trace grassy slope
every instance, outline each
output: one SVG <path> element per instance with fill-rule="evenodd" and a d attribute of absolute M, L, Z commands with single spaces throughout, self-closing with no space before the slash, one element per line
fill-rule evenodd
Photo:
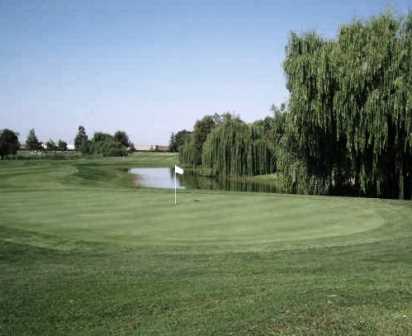
<path fill-rule="evenodd" d="M 125 169 L 135 166 L 166 166 L 174 164 L 175 156 L 158 154 L 140 154 L 126 159 L 116 159 L 67 161 L 0 162 L 0 335 L 236 335 L 410 335 L 412 331 L 412 252 L 411 203 L 365 199 L 314 197 L 248 193 L 211 192 L 180 192 L 178 207 L 171 205 L 172 197 L 170 191 L 133 188 Z"/>

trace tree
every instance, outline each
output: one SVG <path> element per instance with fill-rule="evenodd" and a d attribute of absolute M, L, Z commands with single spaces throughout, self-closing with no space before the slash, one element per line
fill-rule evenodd
<path fill-rule="evenodd" d="M 323 39 L 314 33 L 299 35 L 292 34 L 288 44 L 286 60 L 284 64 L 290 96 L 290 121 L 289 132 L 297 141 L 295 151 L 297 159 L 304 164 L 306 172 L 315 184 L 322 184 L 329 193 L 349 185 L 360 193 L 368 195 L 403 198 L 411 193 L 412 157 L 412 68 L 409 63 L 412 58 L 412 13 L 406 19 L 399 19 L 390 14 L 385 14 L 366 21 L 355 21 L 350 24 L 342 26 L 335 40 Z"/>
<path fill-rule="evenodd" d="M 79 126 L 78 128 L 78 132 L 74 140 L 75 149 L 83 153 L 86 153 L 88 150 L 89 145 L 88 141 L 88 137 L 86 133 L 85 129 L 83 126 Z"/>
<path fill-rule="evenodd" d="M 9 155 L 15 155 L 20 145 L 18 139 L 18 135 L 14 131 L 7 129 L 5 129 L 0 131 L 0 156 L 2 160 Z"/>
<path fill-rule="evenodd" d="M 124 145 L 119 142 L 115 140 L 113 136 L 107 133 L 100 132 L 96 132 L 93 137 L 90 143 L 89 149 L 89 153 L 94 154 L 105 156 L 127 156 L 127 149 Z"/>
<path fill-rule="evenodd" d="M 60 139 L 58 142 L 57 147 L 59 151 L 67 151 L 67 143 L 64 141 Z"/>
<path fill-rule="evenodd" d="M 201 161 L 203 145 L 211 131 L 215 128 L 216 124 L 215 118 L 213 116 L 207 115 L 195 123 L 193 134 L 193 140 L 195 152 L 194 155 L 195 164 L 201 164 Z"/>
<path fill-rule="evenodd" d="M 41 150 L 42 148 L 41 141 L 40 143 L 35 133 L 35 130 L 33 129 L 32 128 L 29 132 L 29 133 L 26 140 L 26 148 L 29 150 Z"/>
<path fill-rule="evenodd" d="M 110 134 L 102 132 L 95 132 L 93 137 L 91 141 L 92 143 L 96 143 L 109 142 L 113 142 L 114 140 L 113 136 Z"/>
<path fill-rule="evenodd" d="M 176 152 L 177 150 L 177 146 L 176 141 L 175 134 L 172 132 L 169 142 L 169 151 L 172 152 Z"/>
<path fill-rule="evenodd" d="M 412 13 L 402 19 L 386 13 L 365 21 L 357 20 L 341 27 L 335 39 L 325 39 L 315 33 L 290 34 L 284 66 L 290 98 L 287 105 L 272 106 L 273 117 L 268 117 L 249 125 L 229 114 L 209 116 L 197 121 L 193 133 L 179 150 L 179 157 L 182 163 L 199 165 L 227 175 L 247 175 L 277 170 L 276 178 L 284 191 L 319 194 L 352 194 L 385 197 L 411 198 L 412 192 Z"/>
<path fill-rule="evenodd" d="M 91 141 L 89 140 L 87 140 L 82 142 L 79 148 L 79 150 L 82 154 L 86 154 L 91 153 Z"/>
<path fill-rule="evenodd" d="M 131 153 L 136 151 L 134 144 L 131 142 L 128 148 L 128 152 L 130 152 Z"/>
<path fill-rule="evenodd" d="M 202 153 L 203 145 L 206 139 L 209 134 L 216 126 L 217 115 L 214 116 L 208 115 L 195 122 L 193 133 L 192 133 L 189 140 L 185 139 L 184 141 L 185 145 L 180 149 L 178 150 L 182 152 L 180 156 L 182 160 L 185 160 L 184 163 L 191 164 L 195 166 L 201 165 L 202 161 Z"/>
<path fill-rule="evenodd" d="M 114 140 L 122 145 L 127 148 L 129 147 L 131 143 L 129 138 L 126 132 L 118 130 L 114 135 Z"/>
<path fill-rule="evenodd" d="M 53 140 L 51 139 L 49 139 L 46 144 L 46 149 L 50 151 L 53 151 L 57 150 L 57 146 Z"/>
<path fill-rule="evenodd" d="M 251 125 L 247 124 L 237 117 L 226 115 L 221 124 L 214 128 L 208 136 L 203 146 L 202 159 L 202 166 L 211 170 L 213 174 L 224 176 L 248 176 L 271 173 L 275 170 L 274 149 L 272 139 L 266 137 L 265 130 L 263 126 L 264 122 L 257 122 Z"/>
<path fill-rule="evenodd" d="M 177 134 L 172 133 L 169 143 L 169 150 L 172 152 L 178 152 L 180 147 L 183 146 L 187 138 L 189 138 L 192 133 L 184 129 L 176 133 Z"/>
<path fill-rule="evenodd" d="M 186 138 L 184 144 L 184 145 L 179 148 L 179 161 L 184 164 L 189 164 L 193 165 L 195 161 L 194 156 L 195 150 L 193 140 L 193 136 L 191 135 L 192 136 Z"/>

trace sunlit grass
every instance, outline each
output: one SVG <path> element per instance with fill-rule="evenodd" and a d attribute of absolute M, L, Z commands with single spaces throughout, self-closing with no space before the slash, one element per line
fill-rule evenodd
<path fill-rule="evenodd" d="M 124 159 L 81 160 L 65 161 L 8 162 L 0 164 L 0 334 L 11 335 L 334 335 L 410 335 L 412 331 L 412 273 L 411 204 L 407 202 L 364 199 L 202 191 L 179 191 L 177 207 L 173 205 L 173 194 L 167 190 L 137 189 L 126 169 L 137 166 L 171 166 L 177 161 L 174 154 L 140 154 Z"/>

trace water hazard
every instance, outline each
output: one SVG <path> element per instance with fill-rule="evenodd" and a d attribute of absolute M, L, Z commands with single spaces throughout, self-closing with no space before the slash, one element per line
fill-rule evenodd
<path fill-rule="evenodd" d="M 267 192 L 276 192 L 275 186 L 265 183 L 259 183 L 245 179 L 239 178 L 220 178 L 200 176 L 191 172 L 191 171 L 186 170 L 184 176 L 178 175 L 176 181 L 178 189 L 194 189 L 215 190 L 238 191 Z M 132 168 L 129 172 L 136 175 L 137 185 L 152 188 L 161 188 L 170 189 L 174 188 L 174 173 L 173 168 Z"/>
<path fill-rule="evenodd" d="M 169 189 L 174 188 L 175 184 L 174 175 L 173 169 L 169 168 L 132 168 L 129 172 L 137 176 L 137 184 L 144 187 L 157 188 L 162 188 Z M 179 188 L 184 188 L 183 184 L 181 179 L 176 179 L 176 186 Z"/>

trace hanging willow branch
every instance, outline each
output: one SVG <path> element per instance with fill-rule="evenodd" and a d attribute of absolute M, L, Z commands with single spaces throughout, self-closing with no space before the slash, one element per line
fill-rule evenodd
<path fill-rule="evenodd" d="M 275 170 L 274 148 L 273 144 L 265 136 L 264 128 L 259 125 L 249 125 L 237 118 L 227 118 L 224 122 L 212 131 L 209 135 L 203 147 L 202 163 L 205 168 L 211 168 L 216 174 L 226 176 L 248 176 L 271 173 Z"/>
<path fill-rule="evenodd" d="M 412 90 L 412 34 L 411 15 L 404 19 L 397 19 L 388 13 L 365 22 L 357 21 L 342 27 L 336 40 L 325 40 L 313 33 L 300 36 L 292 33 L 287 49 L 287 56 L 284 66 L 287 77 L 290 94 L 291 127 L 298 143 L 297 154 L 304 164 L 309 175 L 322 178 L 332 186 L 338 184 L 352 184 L 362 192 L 368 194 L 404 197 L 405 190 L 411 188 Z M 341 177 L 338 182 L 336 176 Z"/>

